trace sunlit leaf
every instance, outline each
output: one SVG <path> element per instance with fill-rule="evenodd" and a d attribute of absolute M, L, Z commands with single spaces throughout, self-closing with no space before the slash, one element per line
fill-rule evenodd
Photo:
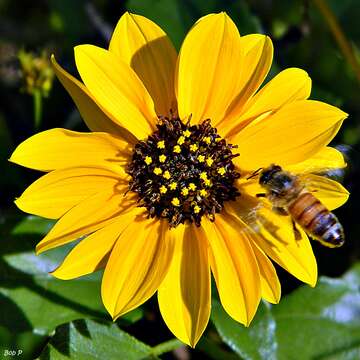
<path fill-rule="evenodd" d="M 57 332 L 43 352 L 39 359 L 48 359 L 57 360 L 68 359 L 85 360 L 92 359 L 96 360 L 111 359 L 139 360 L 148 357 L 152 354 L 152 348 L 141 342 L 120 329 L 116 324 L 100 323 L 89 320 L 78 320 L 61 326 L 55 331 Z"/>
<path fill-rule="evenodd" d="M 278 344 L 278 359 L 288 359 L 295 354 L 301 354 L 302 359 L 312 359 L 316 358 L 325 359 L 330 355 L 351 353 L 360 347 L 360 265 L 357 265 L 341 279 L 321 278 L 316 288 L 312 289 L 306 286 L 302 287 L 283 299 L 280 305 L 273 307 L 273 314 L 276 320 L 276 333 Z"/>
<path fill-rule="evenodd" d="M 260 360 L 265 359 L 269 360 L 276 359 L 276 348 L 277 346 L 275 334 L 275 322 L 268 306 L 269 305 L 261 304 L 254 319 L 249 329 L 229 317 L 218 302 L 213 300 L 212 309 L 212 319 L 221 337 L 226 344 L 243 359 L 256 360 Z"/>
<path fill-rule="evenodd" d="M 13 236 L 14 235 L 29 234 L 38 234 L 43 235 L 47 233 L 51 228 L 54 224 L 54 220 L 45 219 L 37 216 L 29 215 L 25 217 L 18 223 L 17 224 L 12 231 Z"/>
<path fill-rule="evenodd" d="M 341 278 L 337 279 L 322 277 L 315 289 L 304 285 L 289 295 L 284 297 L 279 305 L 270 307 L 261 305 L 253 322 L 248 329 L 229 318 L 217 302 L 213 307 L 212 319 L 223 341 L 244 359 L 257 359 L 262 360 L 275 359 L 284 360 L 301 358 L 302 360 L 313 359 L 357 359 L 360 351 L 360 263 Z"/>

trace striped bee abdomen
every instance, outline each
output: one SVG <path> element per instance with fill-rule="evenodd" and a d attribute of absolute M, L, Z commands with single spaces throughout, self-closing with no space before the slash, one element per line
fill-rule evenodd
<path fill-rule="evenodd" d="M 294 221 L 300 225 L 309 236 L 319 241 L 324 245 L 330 247 L 338 247 L 344 244 L 344 234 L 342 226 L 339 222 L 335 215 L 328 210 L 315 196 L 308 192 L 306 192 L 297 197 L 288 207 L 288 211 Z"/>

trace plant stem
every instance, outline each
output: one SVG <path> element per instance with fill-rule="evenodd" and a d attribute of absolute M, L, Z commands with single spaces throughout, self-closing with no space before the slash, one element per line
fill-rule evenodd
<path fill-rule="evenodd" d="M 36 88 L 33 93 L 33 100 L 34 120 L 34 126 L 36 130 L 38 130 L 41 124 L 42 116 L 42 95 L 40 90 L 36 90 Z"/>
<path fill-rule="evenodd" d="M 345 58 L 352 68 L 359 82 L 360 82 L 360 65 L 355 57 L 353 49 L 350 43 L 347 39 L 343 31 L 342 30 L 340 25 L 332 11 L 325 0 L 314 0 L 314 4 L 316 5 L 318 9 L 321 13 L 328 25 L 330 30 L 336 41 Z"/>
<path fill-rule="evenodd" d="M 172 351 L 184 345 L 181 341 L 176 339 L 172 339 L 164 342 L 154 347 L 153 346 L 152 353 L 153 355 L 158 356 L 164 353 Z"/>

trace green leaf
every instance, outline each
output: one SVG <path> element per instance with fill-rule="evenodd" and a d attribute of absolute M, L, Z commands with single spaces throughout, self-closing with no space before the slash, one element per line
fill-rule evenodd
<path fill-rule="evenodd" d="M 278 359 L 288 359 L 295 354 L 301 354 L 302 360 L 316 358 L 325 359 L 336 354 L 346 354 L 360 348 L 360 265 L 357 265 L 340 279 L 321 278 L 316 288 L 312 289 L 306 286 L 302 287 L 283 299 L 280 305 L 273 308 L 273 313 L 276 320 L 276 333 L 278 341 Z"/>
<path fill-rule="evenodd" d="M 324 277 L 320 278 L 318 284 L 314 289 L 304 285 L 282 299 L 279 305 L 273 306 L 260 305 L 257 315 L 248 329 L 233 320 L 224 312 L 219 303 L 215 302 L 213 308 L 212 319 L 223 341 L 244 359 L 273 359 L 284 360 L 301 358 L 302 360 L 319 359 L 354 359 L 359 357 L 360 349 L 360 263 L 341 278 L 335 279 Z"/>
<path fill-rule="evenodd" d="M 34 253 L 35 245 L 52 225 L 53 221 L 31 216 L 21 218 L 12 215 L 3 217 L 3 225 L 0 230 L 2 244 L 0 248 L 0 271 L 1 275 L 0 288 L 0 305 L 1 309 L 0 324 L 0 351 L 7 349 L 23 349 L 23 358 L 33 359 L 48 337 L 58 325 L 80 318 L 87 318 L 110 319 L 102 303 L 100 294 L 101 278 L 101 272 L 68 281 L 59 280 L 48 274 L 55 269 L 76 242 L 47 252 L 38 256 Z M 132 324 L 142 318 L 143 310 L 138 308 L 122 317 L 119 321 L 122 325 Z"/>
<path fill-rule="evenodd" d="M 129 11 L 146 16 L 162 27 L 174 43 L 175 47 L 179 49 L 186 34 L 193 24 L 201 17 L 214 12 L 226 11 L 232 18 L 238 26 L 241 34 L 246 34 L 260 31 L 260 22 L 255 16 L 251 14 L 247 5 L 245 2 L 225 2 L 222 0 L 210 0 L 206 1 L 200 0 L 191 0 L 187 1 L 179 0 L 160 0 L 154 1 L 132 0 L 128 0 L 126 6 Z"/>
<path fill-rule="evenodd" d="M 61 326 L 57 328 L 56 333 L 42 353 L 39 359 L 50 359 L 54 360 L 71 359 L 83 360 L 94 359 L 123 359 L 132 360 L 143 359 L 152 355 L 152 348 L 139 341 L 119 328 L 116 324 L 99 323 L 91 320 L 78 320 Z"/>
<path fill-rule="evenodd" d="M 0 325 L 7 324 L 12 331 L 16 330 L 19 332 L 33 328 L 35 332 L 42 334 L 48 334 L 58 325 L 82 317 L 91 317 L 104 318 L 106 314 L 100 298 L 100 282 L 96 274 L 69 281 L 58 280 L 47 273 L 57 267 L 55 263 L 45 256 L 41 258 L 30 252 L 7 255 L 0 262 L 0 271 L 2 275 L 2 280 L 0 288 L 0 294 L 3 314 L 0 320 Z M 21 317 L 24 321 L 15 321 Z M 16 324 L 22 328 L 16 329 Z"/>
<path fill-rule="evenodd" d="M 276 358 L 275 322 L 271 313 L 268 305 L 260 304 L 258 311 L 254 320 L 249 328 L 245 327 L 231 318 L 223 309 L 221 305 L 218 301 L 213 300 L 211 318 L 218 331 L 220 336 L 227 345 L 243 359 L 255 360 L 264 359 L 270 360 Z"/>
<path fill-rule="evenodd" d="M 37 216 L 29 215 L 25 217 L 19 222 L 17 224 L 13 229 L 11 233 L 13 234 L 11 235 L 34 234 L 45 235 L 51 228 L 54 225 L 55 221 L 39 217 Z"/>
<path fill-rule="evenodd" d="M 191 13 L 184 11 L 183 4 L 177 0 L 162 0 L 154 1 L 132 0 L 128 0 L 126 6 L 129 11 L 130 11 L 147 17 L 158 24 L 169 36 L 174 43 L 175 47 L 179 48 L 187 30 L 190 28 L 195 19 Z"/>

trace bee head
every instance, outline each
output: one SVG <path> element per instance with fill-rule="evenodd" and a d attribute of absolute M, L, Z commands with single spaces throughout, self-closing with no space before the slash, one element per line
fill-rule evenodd
<path fill-rule="evenodd" d="M 280 166 L 273 164 L 268 167 L 262 170 L 259 181 L 260 185 L 262 185 L 264 186 L 270 182 L 273 178 L 275 174 L 283 170 L 282 169 Z"/>

